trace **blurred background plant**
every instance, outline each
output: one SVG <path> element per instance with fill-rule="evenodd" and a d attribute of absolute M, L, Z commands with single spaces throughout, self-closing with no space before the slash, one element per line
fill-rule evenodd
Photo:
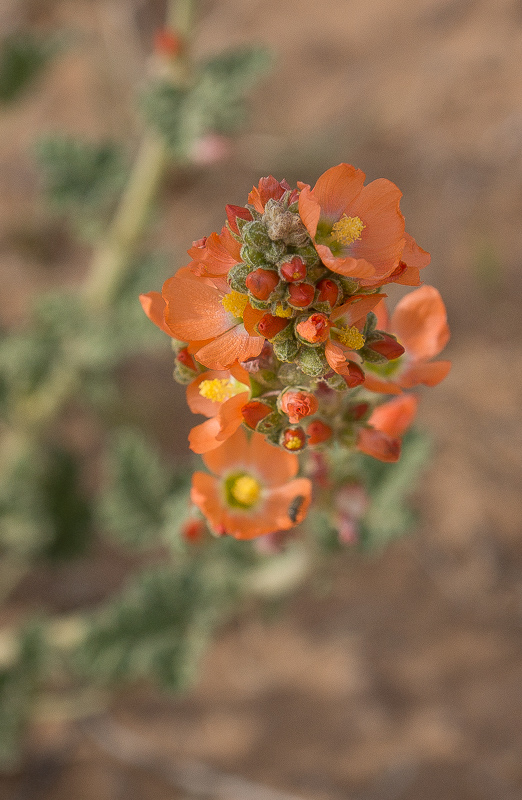
<path fill-rule="evenodd" d="M 148 250 L 146 234 L 152 220 L 161 213 L 161 185 L 173 171 L 220 159 L 245 119 L 246 96 L 271 65 L 271 55 L 261 47 L 241 47 L 199 61 L 192 58 L 193 0 L 173 0 L 168 4 L 165 27 L 156 33 L 151 75 L 139 90 L 137 109 L 144 132 L 132 164 L 127 142 L 88 141 L 59 133 L 43 134 L 34 149 L 49 209 L 69 222 L 76 235 L 92 247 L 93 258 L 82 285 L 34 294 L 29 318 L 20 326 L 3 330 L 0 345 L 0 392 L 2 416 L 2 481 L 0 491 L 0 594 L 4 602 L 22 580 L 43 565 L 89 556 L 94 547 L 125 552 L 125 583 L 96 606 L 56 614 L 51 605 L 6 626 L 0 636 L 0 766 L 11 768 L 19 763 L 26 726 L 46 708 L 76 716 L 90 715 L 111 702 L 111 693 L 144 680 L 171 691 L 184 690 L 192 683 L 199 660 L 217 626 L 244 604 L 245 594 L 272 599 L 300 585 L 321 556 L 327 559 L 347 545 L 373 549 L 409 529 L 412 513 L 404 501 L 426 456 L 426 439 L 413 432 L 406 440 L 400 464 L 391 468 L 361 455 L 338 465 L 338 483 L 356 490 L 334 519 L 327 507 L 312 514 L 302 535 L 283 548 L 212 538 L 189 507 L 186 467 L 167 456 L 147 432 L 125 422 L 125 395 L 133 386 L 121 386 L 120 373 L 130 358 L 165 346 L 138 306 L 138 293 L 159 285 L 171 270 L 169 254 Z M 47 64 L 75 42 L 73 37 L 39 36 L 22 31 L 3 39 L 0 64 L 0 102 L 9 105 L 44 81 Z M 63 418 L 72 412 L 90 423 L 95 446 L 89 457 L 69 442 L 63 428 Z M 174 409 L 168 424 L 176 424 Z"/>

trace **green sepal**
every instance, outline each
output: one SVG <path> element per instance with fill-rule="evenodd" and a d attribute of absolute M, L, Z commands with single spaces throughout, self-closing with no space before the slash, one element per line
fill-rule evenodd
<path fill-rule="evenodd" d="M 272 343 L 274 354 L 279 361 L 284 362 L 293 362 L 299 353 L 300 345 L 293 335 L 289 336 L 283 336 L 287 328 L 272 340 Z"/>
<path fill-rule="evenodd" d="M 377 365 L 384 364 L 388 363 L 388 359 L 384 356 L 369 347 L 366 346 L 358 351 L 359 355 L 367 362 Z"/>
<path fill-rule="evenodd" d="M 240 293 L 247 294 L 247 289 L 245 281 L 248 274 L 252 271 L 252 267 L 248 264 L 244 263 L 240 263 L 234 266 L 228 271 L 227 278 L 228 282 L 232 289 Z"/>
<path fill-rule="evenodd" d="M 250 245 L 245 244 L 241 249 L 240 254 L 241 259 L 249 265 L 252 269 L 259 268 L 263 268 L 270 269 L 270 264 L 268 264 L 264 253 Z"/>
<path fill-rule="evenodd" d="M 324 350 L 321 349 L 303 345 L 300 350 L 297 359 L 300 369 L 306 374 L 312 377 L 320 377 L 330 371 L 331 369 L 324 355 Z"/>
<path fill-rule="evenodd" d="M 322 377 L 328 387 L 336 391 L 345 392 L 347 388 L 346 382 L 342 376 L 334 372 L 330 375 Z"/>

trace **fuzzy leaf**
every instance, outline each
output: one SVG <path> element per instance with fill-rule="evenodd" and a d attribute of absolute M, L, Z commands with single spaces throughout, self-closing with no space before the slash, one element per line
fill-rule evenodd
<path fill-rule="evenodd" d="M 57 135 L 49 135 L 38 142 L 35 152 L 38 164 L 43 174 L 44 186 L 51 205 L 58 213 L 68 214 L 80 233 L 88 238 L 96 237 L 104 229 L 108 215 L 116 201 L 124 182 L 127 170 L 122 152 L 117 145 L 109 142 L 101 143 L 86 142 L 69 136 Z"/>

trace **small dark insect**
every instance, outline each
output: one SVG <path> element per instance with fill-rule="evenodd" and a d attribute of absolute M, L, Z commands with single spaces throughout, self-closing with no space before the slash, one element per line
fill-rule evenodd
<path fill-rule="evenodd" d="M 290 519 L 293 523 L 297 522 L 299 511 L 305 499 L 304 495 L 297 495 L 292 501 L 288 509 L 288 515 Z"/>

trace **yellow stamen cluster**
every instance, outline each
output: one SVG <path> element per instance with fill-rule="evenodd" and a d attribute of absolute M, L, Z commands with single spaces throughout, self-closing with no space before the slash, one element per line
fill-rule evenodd
<path fill-rule="evenodd" d="M 237 393 L 234 385 L 232 381 L 228 379 L 215 379 L 211 380 L 205 380 L 200 383 L 199 388 L 199 394 L 205 398 L 210 400 L 213 402 L 222 403 L 232 397 Z"/>
<path fill-rule="evenodd" d="M 348 217 L 345 213 L 333 226 L 332 231 L 332 239 L 346 246 L 350 245 L 361 238 L 362 232 L 365 226 L 359 217 Z"/>
<path fill-rule="evenodd" d="M 236 479 L 230 488 L 230 493 L 237 502 L 246 507 L 249 507 L 253 505 L 258 501 L 261 491 L 261 487 L 258 481 L 248 475 L 242 475 Z"/>
<path fill-rule="evenodd" d="M 289 318 L 293 316 L 293 310 L 289 307 L 285 309 L 279 302 L 275 309 L 274 315 L 278 317 L 285 318 Z"/>
<path fill-rule="evenodd" d="M 303 446 L 303 441 L 300 437 L 296 436 L 291 436 L 284 440 L 284 447 L 289 450 L 300 450 Z"/>
<path fill-rule="evenodd" d="M 234 290 L 232 290 L 222 298 L 221 302 L 226 311 L 232 313 L 234 317 L 242 319 L 248 300 L 248 295 L 240 293 Z"/>
<path fill-rule="evenodd" d="M 356 326 L 347 327 L 345 326 L 336 329 L 339 341 L 351 350 L 359 350 L 365 345 L 365 339 Z"/>

